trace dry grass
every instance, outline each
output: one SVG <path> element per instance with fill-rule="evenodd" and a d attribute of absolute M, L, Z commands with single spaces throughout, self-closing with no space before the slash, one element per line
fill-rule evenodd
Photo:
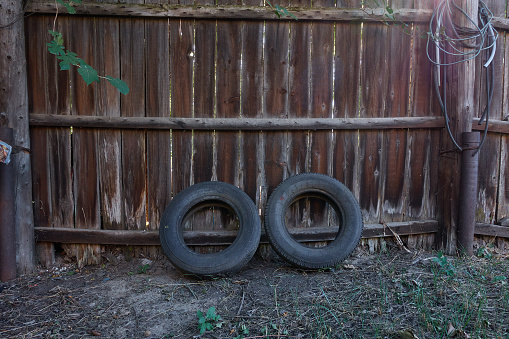
<path fill-rule="evenodd" d="M 399 338 L 509 338 L 509 261 L 507 256 L 492 249 L 481 249 L 475 258 L 444 257 L 440 253 L 420 252 L 408 253 L 394 249 L 385 253 L 370 255 L 360 251 L 337 268 L 318 272 L 292 269 L 277 259 L 267 262 L 258 259 L 253 261 L 248 268 L 234 275 L 204 279 L 182 276 L 162 260 L 151 264 L 149 269 L 140 271 L 138 262 L 92 269 L 71 275 L 41 274 L 20 279 L 6 287 L 0 295 L 0 338 L 42 337 L 65 338 L 80 338 L 99 334 L 103 337 L 152 338 Z M 199 336 L 197 310 L 206 312 L 213 305 L 221 319 L 213 322 L 217 327 Z"/>

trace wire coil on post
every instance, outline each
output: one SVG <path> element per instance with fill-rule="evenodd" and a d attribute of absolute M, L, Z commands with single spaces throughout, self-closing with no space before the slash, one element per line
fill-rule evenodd
<path fill-rule="evenodd" d="M 484 2 L 479 0 L 478 11 L 478 24 L 453 0 L 441 0 L 435 8 L 430 21 L 427 45 L 427 56 L 434 66 L 434 88 L 445 120 L 447 132 L 457 151 L 463 151 L 462 147 L 458 144 L 451 132 L 449 115 L 447 110 L 446 83 L 446 67 L 471 60 L 484 53 L 486 60 L 483 66 L 487 68 L 486 77 L 486 84 L 487 100 L 485 108 L 478 124 L 486 123 L 483 136 L 473 156 L 479 151 L 483 144 L 487 135 L 490 106 L 493 97 L 494 79 L 494 68 L 493 61 L 496 51 L 496 42 L 498 38 L 498 33 L 492 25 L 493 15 Z M 456 25 L 453 19 L 454 10 L 465 16 L 467 21 L 471 23 L 474 28 L 465 27 Z"/>

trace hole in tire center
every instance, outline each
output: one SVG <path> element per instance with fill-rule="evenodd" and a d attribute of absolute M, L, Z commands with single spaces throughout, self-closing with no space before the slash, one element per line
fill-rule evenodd
<path fill-rule="evenodd" d="M 326 246 L 335 239 L 339 231 L 341 223 L 340 215 L 333 206 L 328 198 L 320 194 L 314 193 L 300 195 L 294 199 L 285 212 L 285 224 L 293 239 L 306 246 L 313 247 L 322 247 Z"/>
<path fill-rule="evenodd" d="M 182 230 L 185 244 L 192 250 L 197 253 L 206 254 L 216 253 L 225 249 L 232 244 L 238 234 L 239 226 L 239 220 L 237 215 L 230 206 L 220 201 L 205 201 L 194 206 L 187 212 L 183 219 L 182 226 Z"/>

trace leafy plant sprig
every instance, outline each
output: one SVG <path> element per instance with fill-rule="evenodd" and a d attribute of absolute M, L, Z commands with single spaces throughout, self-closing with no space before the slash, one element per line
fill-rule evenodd
<path fill-rule="evenodd" d="M 210 307 L 205 314 L 199 310 L 197 311 L 198 323 L 198 328 L 201 336 L 206 331 L 210 331 L 216 328 L 221 328 L 223 323 L 221 319 L 220 315 L 216 314 L 215 307 Z"/>
<path fill-rule="evenodd" d="M 276 4 L 274 7 L 269 0 L 265 0 L 265 1 L 278 17 L 280 19 L 287 16 L 291 17 L 296 20 L 298 20 L 296 16 L 290 12 L 284 7 L 282 7 Z"/>
<path fill-rule="evenodd" d="M 100 83 L 100 79 L 106 79 L 112 85 L 118 89 L 122 94 L 127 95 L 129 92 L 129 86 L 124 81 L 107 75 L 103 76 L 99 75 L 96 70 L 77 55 L 77 54 L 66 49 L 64 45 L 64 40 L 61 33 L 55 30 L 56 20 L 58 16 L 58 6 L 57 8 L 57 13 L 55 17 L 53 30 L 48 30 L 52 37 L 52 40 L 46 44 L 49 52 L 57 56 L 60 61 L 59 65 L 61 70 L 70 70 L 72 65 L 78 67 L 77 72 L 83 79 L 87 85 L 89 85 L 96 81 Z M 61 0 L 54 0 L 58 3 L 64 6 L 70 14 L 75 14 L 77 10 L 72 6 L 73 2 L 78 4 L 82 2 L 81 0 L 71 0 L 67 1 Z"/>

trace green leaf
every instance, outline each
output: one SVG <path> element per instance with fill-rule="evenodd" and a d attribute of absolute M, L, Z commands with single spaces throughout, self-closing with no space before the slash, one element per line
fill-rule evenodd
<path fill-rule="evenodd" d="M 213 318 L 215 315 L 215 307 L 210 307 L 207 312 L 206 318 Z"/>
<path fill-rule="evenodd" d="M 60 45 L 54 40 L 50 41 L 52 42 L 46 44 L 50 53 L 58 56 L 59 55 L 65 55 L 65 51 L 64 46 Z"/>
<path fill-rule="evenodd" d="M 106 79 L 123 94 L 126 95 L 128 94 L 130 90 L 128 85 L 123 81 L 119 79 L 111 77 L 112 76 L 106 76 Z"/>
<path fill-rule="evenodd" d="M 48 30 L 49 32 L 53 37 L 53 41 L 54 41 L 59 45 L 63 45 L 64 40 L 63 39 L 62 34 L 56 31 L 50 30 Z"/>
<path fill-rule="evenodd" d="M 71 66 L 68 62 L 64 61 L 59 62 L 60 70 L 65 71 L 63 70 L 68 70 L 72 67 Z"/>
<path fill-rule="evenodd" d="M 203 313 L 201 310 L 198 310 L 197 313 L 197 317 L 200 319 L 204 318 Z"/>
<path fill-rule="evenodd" d="M 85 63 L 80 63 L 80 68 L 78 68 L 78 72 L 82 77 L 85 82 L 89 85 L 95 81 L 99 82 L 99 77 L 98 79 L 97 71 L 89 65 Z"/>

